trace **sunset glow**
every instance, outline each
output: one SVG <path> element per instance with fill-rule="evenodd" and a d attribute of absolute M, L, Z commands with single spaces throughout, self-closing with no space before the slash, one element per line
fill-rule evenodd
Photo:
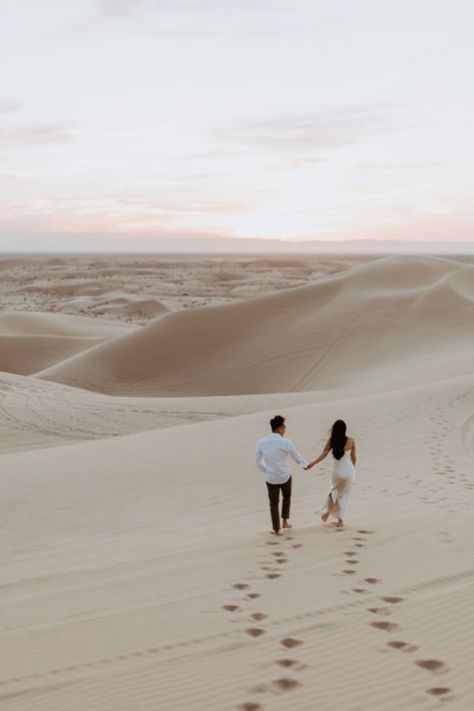
<path fill-rule="evenodd" d="M 148 238 L 152 247 L 161 236 L 184 240 L 199 237 L 323 240 L 372 239 L 472 241 L 474 144 L 471 137 L 474 103 L 472 84 L 474 7 L 470 0 L 378 2 L 374 0 L 323 2 L 316 0 L 72 0 L 22 0 L 3 4 L 0 28 L 0 59 L 4 68 L 0 104 L 0 249 L 100 245 L 100 234 L 129 240 Z"/>

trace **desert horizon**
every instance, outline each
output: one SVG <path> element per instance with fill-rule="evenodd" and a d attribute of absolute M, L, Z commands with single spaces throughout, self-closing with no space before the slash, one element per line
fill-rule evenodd
<path fill-rule="evenodd" d="M 92 238 L 89 236 L 78 239 L 69 235 L 66 240 L 69 244 L 67 249 L 59 247 L 65 240 L 52 240 L 42 243 L 41 238 L 29 239 L 23 247 L 17 245 L 13 242 L 8 248 L 8 241 L 0 251 L 0 257 L 7 259 L 14 257 L 26 257 L 97 256 L 105 255 L 116 256 L 147 256 L 166 259 L 170 257 L 187 259 L 202 256 L 214 258 L 221 256 L 232 257 L 271 257 L 300 258 L 320 255 L 333 256 L 338 255 L 355 257 L 367 255 L 384 256 L 391 254 L 446 256 L 461 256 L 472 257 L 474 253 L 474 241 L 470 240 L 461 241 L 442 239 L 437 241 L 406 239 L 358 239 L 326 240 L 318 239 L 301 241 L 252 238 L 219 237 L 209 238 L 143 238 L 138 235 L 129 235 L 121 239 L 115 236 L 105 240 L 100 234 L 95 240 L 97 245 L 94 249 L 86 248 Z"/>

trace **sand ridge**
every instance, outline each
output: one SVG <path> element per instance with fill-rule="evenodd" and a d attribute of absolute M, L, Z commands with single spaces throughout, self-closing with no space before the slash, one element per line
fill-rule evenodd
<path fill-rule="evenodd" d="M 37 313 L 3 312 L 0 315 L 0 371 L 27 375 L 54 364 L 106 340 L 131 331 L 134 326 L 113 322 L 103 321 L 99 324 L 95 319 L 78 316 L 66 316 L 54 313 Z"/>
<path fill-rule="evenodd" d="M 373 381 L 409 384 L 422 378 L 436 378 L 453 373 L 462 374 L 472 372 L 473 333 L 469 326 L 474 318 L 474 295 L 451 285 L 450 278 L 474 279 L 474 266 L 439 258 L 414 258 L 409 261 L 399 257 L 389 257 L 355 267 L 341 274 L 322 278 L 314 284 L 280 292 L 235 304 L 170 313 L 139 330 L 117 338 L 39 372 L 35 376 L 113 394 L 168 396 L 193 395 L 229 395 L 253 393 L 300 391 L 352 386 L 351 362 L 357 364 L 357 382 L 369 383 Z"/>

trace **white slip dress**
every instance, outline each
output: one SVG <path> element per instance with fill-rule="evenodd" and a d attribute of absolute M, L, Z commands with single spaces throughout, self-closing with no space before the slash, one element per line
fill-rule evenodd
<path fill-rule="evenodd" d="M 334 464 L 332 476 L 332 485 L 324 506 L 321 512 L 323 514 L 331 514 L 335 516 L 339 519 L 344 520 L 347 508 L 348 499 L 351 487 L 355 479 L 356 471 L 351 459 L 351 450 L 345 450 L 343 457 L 339 460 L 334 459 Z"/>

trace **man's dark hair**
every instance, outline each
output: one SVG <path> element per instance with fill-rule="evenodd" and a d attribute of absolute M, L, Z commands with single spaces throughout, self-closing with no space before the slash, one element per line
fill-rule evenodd
<path fill-rule="evenodd" d="M 272 432 L 276 432 L 285 422 L 285 418 L 284 417 L 280 415 L 276 415 L 270 420 L 270 424 Z"/>

